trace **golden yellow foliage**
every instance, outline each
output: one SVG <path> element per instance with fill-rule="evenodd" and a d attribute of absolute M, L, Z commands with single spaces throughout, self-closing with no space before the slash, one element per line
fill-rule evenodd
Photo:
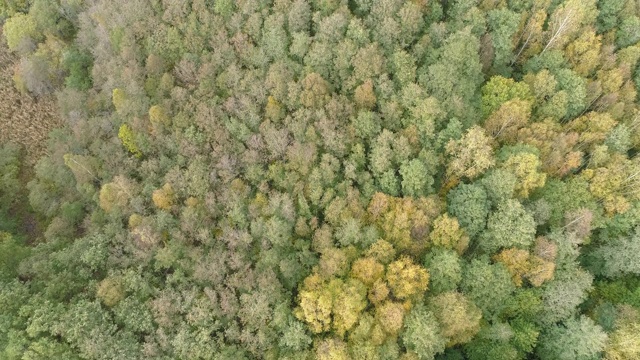
<path fill-rule="evenodd" d="M 582 163 L 583 152 L 574 150 L 574 149 L 579 140 L 579 136 L 577 132 L 566 130 L 565 132 L 557 122 L 548 119 L 541 122 L 532 123 L 528 126 L 520 130 L 518 134 L 518 141 L 534 146 L 540 150 L 541 168 L 545 173 L 562 176 L 579 167 Z"/>
<path fill-rule="evenodd" d="M 316 360 L 351 360 L 347 349 L 347 345 L 342 340 L 333 338 L 324 339 L 319 342 L 316 348 Z"/>
<path fill-rule="evenodd" d="M 515 189 L 517 195 L 523 198 L 527 198 L 532 190 L 544 186 L 546 179 L 546 174 L 538 171 L 541 165 L 539 158 L 535 154 L 529 153 L 521 153 L 510 156 L 503 165 L 504 168 L 512 172 L 518 180 Z"/>
<path fill-rule="evenodd" d="M 543 259 L 536 256 L 531 256 L 529 259 L 529 267 L 528 271 L 525 275 L 528 281 L 535 287 L 539 287 L 546 281 L 553 279 L 555 268 L 555 263 L 543 260 Z"/>
<path fill-rule="evenodd" d="M 281 119 L 284 115 L 284 107 L 272 96 L 268 96 L 267 103 L 265 107 L 265 116 L 269 119 L 273 121 L 277 121 Z"/>
<path fill-rule="evenodd" d="M 113 181 L 105 184 L 102 187 L 99 194 L 99 205 L 104 211 L 109 212 L 113 211 L 117 207 L 122 208 L 127 205 L 132 192 L 135 190 L 133 184 L 125 178 L 121 176 L 115 176 Z"/>
<path fill-rule="evenodd" d="M 356 325 L 362 312 L 367 307 L 366 294 L 366 289 L 364 285 L 356 280 L 348 280 L 335 290 L 335 297 L 333 305 L 333 328 L 338 335 L 343 336 L 348 331 Z"/>
<path fill-rule="evenodd" d="M 127 96 L 124 90 L 117 88 L 115 88 L 112 92 L 112 102 L 117 112 L 122 112 L 125 106 L 125 104 L 127 100 Z"/>
<path fill-rule="evenodd" d="M 303 90 L 300 95 L 300 101 L 303 106 L 308 107 L 322 107 L 329 99 L 329 85 L 318 73 L 310 73 L 302 80 Z"/>
<path fill-rule="evenodd" d="M 368 249 L 365 255 L 371 257 L 375 259 L 379 262 L 383 264 L 388 264 L 395 258 L 396 252 L 392 244 L 382 239 L 379 239 Z"/>
<path fill-rule="evenodd" d="M 108 307 L 113 307 L 123 299 L 125 295 L 124 290 L 121 279 L 114 277 L 107 277 L 101 281 L 98 285 L 96 296 Z"/>
<path fill-rule="evenodd" d="M 296 310 L 296 316 L 300 319 L 305 321 L 312 332 L 319 333 L 330 330 L 331 321 L 331 314 L 333 306 L 333 294 L 327 289 L 321 288 L 321 280 L 319 275 L 311 275 L 304 280 L 303 289 L 299 294 L 299 306 Z"/>
<path fill-rule="evenodd" d="M 368 257 L 357 259 L 353 264 L 351 270 L 351 276 L 359 280 L 366 285 L 371 285 L 379 279 L 383 277 L 384 273 L 384 266 L 378 262 L 374 258 Z"/>
<path fill-rule="evenodd" d="M 430 234 L 430 240 L 433 245 L 455 250 L 460 254 L 464 252 L 468 246 L 469 242 L 469 238 L 464 230 L 460 226 L 456 218 L 452 217 L 445 213 L 434 220 L 433 224 L 433 228 Z"/>
<path fill-rule="evenodd" d="M 135 142 L 135 136 L 131 127 L 126 124 L 120 126 L 118 133 L 118 137 L 121 141 L 124 147 L 132 154 L 137 157 L 141 157 L 142 154 Z"/>
<path fill-rule="evenodd" d="M 137 214 L 133 214 L 129 217 L 128 224 L 129 228 L 133 229 L 140 225 L 141 224 L 143 219 L 141 215 Z"/>
<path fill-rule="evenodd" d="M 592 28 L 583 32 L 572 42 L 565 49 L 566 56 L 574 71 L 583 77 L 587 77 L 597 66 L 600 60 L 601 36 L 596 34 Z"/>
<path fill-rule="evenodd" d="M 373 83 L 371 80 L 367 80 L 362 84 L 355 89 L 354 99 L 357 105 L 362 108 L 371 109 L 375 106 L 377 100 L 373 88 Z"/>
<path fill-rule="evenodd" d="M 348 260 L 346 252 L 342 249 L 335 248 L 331 247 L 324 250 L 320 258 L 318 265 L 318 273 L 326 278 L 333 276 L 340 276 L 345 274 L 348 269 Z"/>
<path fill-rule="evenodd" d="M 615 330 L 610 334 L 608 344 L 604 354 L 604 360 L 632 360 L 640 358 L 640 317 L 636 309 L 627 305 L 621 305 L 618 309 L 620 314 L 617 319 Z"/>
<path fill-rule="evenodd" d="M 376 193 L 370 202 L 368 208 L 368 212 L 372 221 L 382 230 L 384 239 L 392 244 L 398 251 L 416 254 L 421 252 L 426 248 L 429 226 L 434 218 L 440 213 L 440 204 L 434 197 L 422 198 L 396 198 L 380 193 Z"/>
<path fill-rule="evenodd" d="M 149 110 L 149 118 L 152 124 L 157 125 L 170 126 L 171 120 L 167 114 L 163 106 L 159 105 L 153 105 Z"/>
<path fill-rule="evenodd" d="M 465 177 L 471 179 L 476 177 L 495 165 L 495 160 L 493 154 L 492 140 L 480 126 L 474 126 L 468 130 L 466 134 L 459 140 L 450 140 L 446 147 L 446 153 L 450 158 L 447 169 L 447 176 L 459 178 Z"/>
<path fill-rule="evenodd" d="M 405 310 L 402 304 L 400 303 L 390 301 L 386 301 L 381 305 L 376 307 L 376 318 L 378 322 L 387 333 L 393 336 L 397 335 L 403 325 Z"/>
<path fill-rule="evenodd" d="M 515 248 L 510 249 L 506 249 L 494 257 L 494 260 L 503 263 L 511 275 L 514 283 L 518 287 L 522 286 L 522 279 L 529 270 L 529 255 L 528 251 Z"/>
<path fill-rule="evenodd" d="M 386 276 L 387 281 L 394 297 L 398 299 L 406 299 L 415 295 L 420 296 L 427 290 L 429 279 L 429 275 L 426 269 L 413 263 L 413 261 L 408 257 L 404 256 L 388 265 Z"/>
<path fill-rule="evenodd" d="M 607 135 L 618 123 L 607 113 L 589 112 L 567 124 L 565 131 L 575 131 L 580 135 L 578 140 L 581 146 L 587 147 L 600 142 L 604 141 Z"/>
<path fill-rule="evenodd" d="M 152 195 L 152 199 L 155 206 L 159 208 L 164 210 L 168 210 L 174 205 L 175 201 L 175 194 L 172 187 L 169 183 L 165 183 L 165 185 L 160 189 L 155 190 Z"/>
<path fill-rule="evenodd" d="M 390 291 L 386 283 L 383 280 L 379 280 L 374 283 L 369 291 L 368 298 L 370 302 L 376 305 L 387 299 L 388 295 L 389 295 Z"/>
<path fill-rule="evenodd" d="M 517 99 L 505 102 L 500 108 L 490 115 L 484 123 L 484 127 L 493 138 L 508 143 L 515 143 L 517 139 L 518 130 L 527 124 L 531 115 L 531 102 Z"/>
<path fill-rule="evenodd" d="M 503 263 L 511 275 L 514 283 L 518 287 L 522 286 L 523 279 L 527 279 L 533 286 L 537 287 L 541 286 L 544 282 L 553 278 L 555 268 L 555 264 L 551 261 L 547 261 L 540 257 L 531 254 L 525 250 L 514 248 L 504 250 L 494 257 L 494 260 Z"/>
<path fill-rule="evenodd" d="M 332 329 L 341 337 L 357 323 L 361 313 L 366 308 L 366 287 L 354 278 L 345 282 L 336 278 L 326 281 L 316 274 L 306 278 L 298 295 L 299 306 L 295 311 L 296 317 L 306 322 L 312 332 L 319 333 L 328 331 Z"/>

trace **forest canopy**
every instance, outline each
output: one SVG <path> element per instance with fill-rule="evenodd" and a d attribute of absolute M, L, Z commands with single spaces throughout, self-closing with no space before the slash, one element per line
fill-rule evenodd
<path fill-rule="evenodd" d="M 0 359 L 113 359 L 468 360 L 640 360 L 640 2 L 625 0 L 0 0 L 1 56 L 15 56 L 11 86 L 36 102 L 54 98 L 64 125 L 50 132 L 44 153 L 33 167 L 25 158 L 24 148 L 10 142 L 0 143 Z M 38 123 L 37 116 L 20 121 Z"/>

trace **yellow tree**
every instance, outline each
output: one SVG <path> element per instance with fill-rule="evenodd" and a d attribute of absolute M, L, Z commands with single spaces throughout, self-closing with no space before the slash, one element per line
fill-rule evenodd
<path fill-rule="evenodd" d="M 595 0 L 568 0 L 556 8 L 549 18 L 548 27 L 546 34 L 545 44 L 541 54 L 548 50 L 562 48 L 581 27 L 586 20 L 593 16 L 597 15 L 597 10 L 595 4 Z"/>
<path fill-rule="evenodd" d="M 296 317 L 306 323 L 315 334 L 332 330 L 341 337 L 357 323 L 362 312 L 367 304 L 366 297 L 367 293 L 366 288 L 362 283 L 355 279 L 349 279 L 345 281 L 335 278 L 325 280 L 320 275 L 314 274 L 306 278 L 303 283 L 298 296 L 299 306 L 295 311 Z"/>
<path fill-rule="evenodd" d="M 596 34 L 593 29 L 589 29 L 583 32 L 573 41 L 566 47 L 565 52 L 566 56 L 574 71 L 584 77 L 589 76 L 595 69 L 598 65 L 600 60 L 601 36 Z"/>
<path fill-rule="evenodd" d="M 494 260 L 503 263 L 511 275 L 514 283 L 518 287 L 522 286 L 523 280 L 526 279 L 533 285 L 537 287 L 541 286 L 546 281 L 552 279 L 555 268 L 555 264 L 551 261 L 547 261 L 537 256 L 531 254 L 525 250 L 514 248 L 504 250 L 494 257 Z"/>
<path fill-rule="evenodd" d="M 465 178 L 473 179 L 495 165 L 495 160 L 493 154 L 492 140 L 480 126 L 474 126 L 466 132 L 460 140 L 450 140 L 446 147 L 446 153 L 450 158 L 447 169 L 447 177 L 454 178 Z"/>
<path fill-rule="evenodd" d="M 384 276 L 385 267 L 375 259 L 371 257 L 367 257 L 356 260 L 353 264 L 351 270 L 351 276 L 359 280 L 366 285 L 369 286 L 373 284 Z"/>
<path fill-rule="evenodd" d="M 358 107 L 366 109 L 371 109 L 375 106 L 376 102 L 376 97 L 373 88 L 373 83 L 371 80 L 367 80 L 362 84 L 355 89 L 354 99 Z"/>
<path fill-rule="evenodd" d="M 532 123 L 528 126 L 520 130 L 518 136 L 518 141 L 534 146 L 540 151 L 541 169 L 546 173 L 559 176 L 563 176 L 578 168 L 582 164 L 583 152 L 575 148 L 579 140 L 579 136 L 578 132 L 568 130 L 563 131 L 560 125 L 556 122 L 549 119 L 544 121 Z"/>
<path fill-rule="evenodd" d="M 21 44 L 27 43 L 25 44 L 36 42 L 43 39 L 43 34 L 38 31 L 38 24 L 31 14 L 26 14 L 18 13 L 5 21 L 3 28 L 3 32 L 10 50 L 15 51 L 19 50 Z"/>
<path fill-rule="evenodd" d="M 606 165 L 595 169 L 587 169 L 581 173 L 582 177 L 588 180 L 589 184 L 589 191 L 599 200 L 603 202 L 606 212 L 610 215 L 626 212 L 629 208 L 632 201 L 640 200 L 640 193 L 638 189 L 640 185 L 640 163 L 637 158 L 630 160 L 624 155 L 616 154 L 611 156 Z"/>
<path fill-rule="evenodd" d="M 118 133 L 118 137 L 121 141 L 124 147 L 132 154 L 138 158 L 142 156 L 142 153 L 136 143 L 135 136 L 132 128 L 127 124 L 122 124 L 119 129 Z"/>
<path fill-rule="evenodd" d="M 386 275 L 386 279 L 394 297 L 402 300 L 410 298 L 415 295 L 420 296 L 427 290 L 429 278 L 427 270 L 420 266 L 413 263 L 413 261 L 408 257 L 404 256 L 388 265 Z"/>
<path fill-rule="evenodd" d="M 383 238 L 394 246 L 398 251 L 403 252 L 419 253 L 425 249 L 427 245 L 427 239 L 429 226 L 434 218 L 440 211 L 440 201 L 435 197 L 420 198 L 416 199 L 412 198 L 397 198 L 381 193 L 375 193 L 369 204 L 368 209 L 370 220 L 379 227 L 382 232 Z"/>
<path fill-rule="evenodd" d="M 402 303 L 397 302 L 387 301 L 376 307 L 376 319 L 386 333 L 392 336 L 396 336 L 402 328 L 406 311 Z"/>
<path fill-rule="evenodd" d="M 518 180 L 515 189 L 517 195 L 523 198 L 527 198 L 532 190 L 544 186 L 546 179 L 546 174 L 539 171 L 541 163 L 537 155 L 530 153 L 519 153 L 510 156 L 504 163 L 503 167 L 514 174 Z"/>
<path fill-rule="evenodd" d="M 549 0 L 539 1 L 534 2 L 534 8 L 532 8 L 530 14 L 521 27 L 519 39 L 518 50 L 515 54 L 512 64 L 517 61 L 521 63 L 530 57 L 537 54 L 541 51 L 543 45 L 544 35 L 543 27 L 547 18 L 547 13 L 546 8 L 548 5 Z"/>
<path fill-rule="evenodd" d="M 430 239 L 432 244 L 443 248 L 456 250 L 460 255 L 464 252 L 468 246 L 469 242 L 469 238 L 465 231 L 460 226 L 457 219 L 455 217 L 451 217 L 445 213 L 434 220 L 432 230 L 430 234 Z"/>
<path fill-rule="evenodd" d="M 115 276 L 111 276 L 102 280 L 98 285 L 96 295 L 107 307 L 112 307 L 119 303 L 125 296 L 124 289 L 121 278 Z"/>
<path fill-rule="evenodd" d="M 312 332 L 317 333 L 328 331 L 331 325 L 331 314 L 333 306 L 333 296 L 330 290 L 324 286 L 322 279 L 318 274 L 307 277 L 304 281 L 302 288 L 298 296 L 299 302 L 299 306 L 296 310 L 296 317 L 306 323 Z"/>
<path fill-rule="evenodd" d="M 389 264 L 396 256 L 396 252 L 392 244 L 382 239 L 379 239 L 369 248 L 365 254 L 366 256 L 374 258 L 377 261 L 383 264 Z"/>
<path fill-rule="evenodd" d="M 170 126 L 171 120 L 167 113 L 166 109 L 161 105 L 153 105 L 149 110 L 149 118 L 152 124 L 156 126 Z"/>
<path fill-rule="evenodd" d="M 616 320 L 616 326 L 614 331 L 610 334 L 608 344 L 604 353 L 604 359 L 609 360 L 630 360 L 640 358 L 640 316 L 635 308 L 628 305 L 620 305 L 618 308 L 618 316 Z"/>
<path fill-rule="evenodd" d="M 508 101 L 501 105 L 499 109 L 489 116 L 485 122 L 484 127 L 489 135 L 502 142 L 511 143 L 515 143 L 517 139 L 518 130 L 527 124 L 531 115 L 531 102 L 516 99 Z"/>
<path fill-rule="evenodd" d="M 355 325 L 356 325 L 362 312 L 367 306 L 366 296 L 367 294 L 366 287 L 360 282 L 354 279 L 350 279 L 342 283 L 339 288 L 335 290 L 335 297 L 333 303 L 333 328 L 338 335 L 342 336 Z"/>
<path fill-rule="evenodd" d="M 329 101 L 330 93 L 329 83 L 322 78 L 318 73 L 309 73 L 302 81 L 303 90 L 300 94 L 300 103 L 306 107 L 311 107 L 311 108 L 324 106 Z"/>
<path fill-rule="evenodd" d="M 105 212 L 110 212 L 117 208 L 122 209 L 127 205 L 130 199 L 135 192 L 134 184 L 123 176 L 116 176 L 112 181 L 103 185 L 99 194 L 99 205 Z"/>
<path fill-rule="evenodd" d="M 571 131 L 576 132 L 579 136 L 577 146 L 581 149 L 591 150 L 595 145 L 600 144 L 606 139 L 607 135 L 618 123 L 608 113 L 590 112 L 568 123 L 565 128 L 565 131 Z"/>
<path fill-rule="evenodd" d="M 349 355 L 347 345 L 344 341 L 336 338 L 328 338 L 320 341 L 316 346 L 316 359 L 321 360 L 349 360 Z"/>
<path fill-rule="evenodd" d="M 161 209 L 165 210 L 169 210 L 175 203 L 175 195 L 174 191 L 172 187 L 169 183 L 165 183 L 165 185 L 160 189 L 155 190 L 152 195 L 152 199 L 155 206 Z"/>

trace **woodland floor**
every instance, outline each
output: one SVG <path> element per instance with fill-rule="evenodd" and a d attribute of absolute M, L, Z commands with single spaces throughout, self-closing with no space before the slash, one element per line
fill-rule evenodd
<path fill-rule="evenodd" d="M 26 151 L 25 163 L 33 165 L 45 151 L 48 134 L 52 129 L 62 126 L 63 121 L 58 115 L 56 109 L 56 100 L 53 95 L 40 98 L 35 98 L 19 92 L 13 85 L 13 72 L 18 58 L 10 54 L 4 42 L 0 42 L 0 143 L 10 141 L 21 145 Z"/>
<path fill-rule="evenodd" d="M 53 95 L 40 98 L 36 98 L 22 93 L 15 88 L 13 82 L 14 67 L 17 63 L 17 58 L 10 53 L 5 43 L 0 40 L 0 144 L 8 142 L 19 144 L 25 151 L 25 156 L 21 170 L 20 177 L 23 183 L 27 183 L 33 177 L 33 166 L 46 150 L 46 144 L 48 135 L 51 130 L 63 125 L 63 121 L 58 115 L 56 109 L 56 100 Z M 28 239 L 37 239 L 42 232 L 41 228 L 35 216 L 24 204 L 28 204 L 28 191 L 24 188 L 24 194 L 19 195 L 25 200 L 17 203 L 16 207 L 10 210 L 18 220 L 19 232 L 26 235 Z M 3 31 L 0 27 L 0 38 Z"/>

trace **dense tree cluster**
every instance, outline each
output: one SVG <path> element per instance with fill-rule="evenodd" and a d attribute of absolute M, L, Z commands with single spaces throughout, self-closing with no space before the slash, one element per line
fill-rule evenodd
<path fill-rule="evenodd" d="M 633 0 L 2 0 L 0 6 L 4 42 L 21 59 L 15 69 L 14 86 L 36 98 L 53 93 L 66 126 L 51 133 L 47 153 L 32 169 L 24 169 L 20 148 L 6 143 L 0 149 L 0 359 L 368 359 L 631 360 L 640 358 L 640 114 L 640 4 Z M 26 232 L 19 226 L 18 209 L 36 214 L 41 232 Z"/>

